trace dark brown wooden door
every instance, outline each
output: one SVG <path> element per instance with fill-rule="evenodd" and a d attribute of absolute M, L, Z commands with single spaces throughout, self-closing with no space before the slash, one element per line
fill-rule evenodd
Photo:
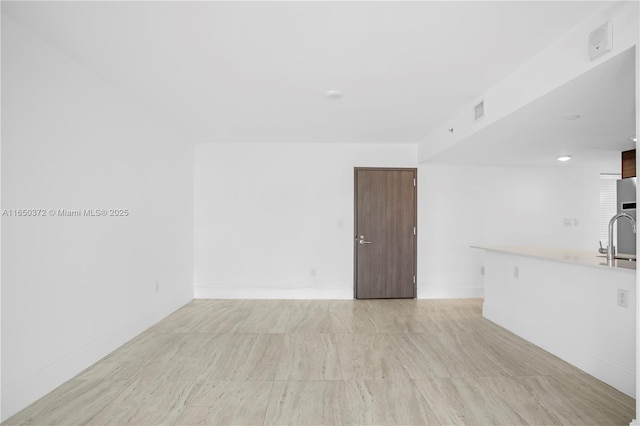
<path fill-rule="evenodd" d="M 416 298 L 416 169 L 399 169 L 355 168 L 355 175 L 355 298 L 360 299 L 391 298 Z"/>

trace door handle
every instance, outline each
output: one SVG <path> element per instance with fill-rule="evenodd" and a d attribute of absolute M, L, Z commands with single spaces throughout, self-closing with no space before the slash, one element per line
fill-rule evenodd
<path fill-rule="evenodd" d="M 365 238 L 364 235 L 360 235 L 358 243 L 361 245 L 368 244 L 372 244 L 372 241 L 368 241 L 363 238 Z"/>

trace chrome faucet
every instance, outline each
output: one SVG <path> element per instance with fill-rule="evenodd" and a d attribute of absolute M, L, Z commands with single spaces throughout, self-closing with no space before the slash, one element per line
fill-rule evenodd
<path fill-rule="evenodd" d="M 609 223 L 608 232 L 607 260 L 608 262 L 612 262 L 615 258 L 615 254 L 616 250 L 613 244 L 613 227 L 616 221 L 621 218 L 626 218 L 631 222 L 632 226 L 632 231 L 636 234 L 636 220 L 630 215 L 624 212 L 620 212 L 612 217 Z"/>

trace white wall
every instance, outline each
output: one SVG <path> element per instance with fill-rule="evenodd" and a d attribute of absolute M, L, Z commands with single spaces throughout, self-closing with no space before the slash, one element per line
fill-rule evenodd
<path fill-rule="evenodd" d="M 70 378 L 175 309 L 192 299 L 193 147 L 178 134 L 138 108 L 96 76 L 4 15 L 2 23 L 2 209 L 129 209 L 129 217 L 2 217 L 2 420 L 8 417 Z"/>
<path fill-rule="evenodd" d="M 351 144 L 197 144 L 195 151 L 195 297 L 248 298 L 353 298 L 353 261 L 354 167 L 416 167 L 416 145 Z"/>
<path fill-rule="evenodd" d="M 531 245 L 594 250 L 598 247 L 599 174 L 607 171 L 594 166 L 582 168 L 560 167 L 529 167 L 469 166 L 421 164 L 418 170 L 419 233 L 418 238 L 418 298 L 459 297 L 482 297 L 482 253 L 469 247 L 471 245 Z M 563 218 L 578 219 L 579 226 L 564 227 Z"/>
<path fill-rule="evenodd" d="M 198 144 L 196 148 L 195 175 L 195 271 L 196 297 L 262 298 L 351 298 L 353 286 L 353 166 L 391 166 L 414 167 L 414 146 L 289 144 L 268 145 L 254 144 Z M 596 250 L 598 242 L 599 172 L 617 171 L 597 167 L 531 167 L 463 166 L 420 164 L 418 170 L 418 298 L 482 297 L 483 291 L 481 269 L 482 253 L 469 247 L 475 244 L 521 244 Z M 578 220 L 579 226 L 564 227 L 564 217 Z"/>
<path fill-rule="evenodd" d="M 1 260 L 2 254 L 1 250 L 2 246 L 1 242 L 2 240 L 2 220 L 0 220 L 0 332 L 2 328 L 2 264 Z M 0 334 L 0 422 L 4 419 L 2 407 L 2 367 L 1 369 L 2 361 L 2 346 L 1 331 Z M 2 135 L 0 130 L 0 189 L 2 184 Z M 2 45 L 2 9 L 0 6 L 0 46 Z M 2 77 L 2 59 L 0 54 L 0 82 Z M 0 83 L 0 100 L 2 99 L 2 86 Z M 2 102 L 0 101 L 0 118 L 2 115 L 2 107 L 1 109 Z M 1 190 L 0 192 L 0 207 L 1 205 Z M 2 50 L 0 47 L 0 53 Z"/>

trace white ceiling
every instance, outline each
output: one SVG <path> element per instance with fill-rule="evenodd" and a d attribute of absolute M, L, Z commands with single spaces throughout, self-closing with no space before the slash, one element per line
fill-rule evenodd
<path fill-rule="evenodd" d="M 632 48 L 625 51 L 495 123 L 476 133 L 430 160 L 438 163 L 467 164 L 552 165 L 558 164 L 556 158 L 561 155 L 572 155 L 572 160 L 566 166 L 600 163 L 604 164 L 612 162 L 619 167 L 622 151 L 635 149 L 636 145 L 630 138 L 635 135 L 636 121 L 635 90 L 635 52 Z M 565 116 L 580 115 L 580 120 L 564 120 Z"/>
<path fill-rule="evenodd" d="M 603 2 L 582 1 L 458 2 L 141 2 L 2 2 L 2 11 L 35 31 L 138 102 L 184 132 L 194 142 L 362 142 L 415 143 L 424 140 L 427 135 L 456 112 L 465 107 L 591 13 L 603 6 Z M 345 94 L 339 101 L 325 98 L 326 90 L 337 89 Z"/>

